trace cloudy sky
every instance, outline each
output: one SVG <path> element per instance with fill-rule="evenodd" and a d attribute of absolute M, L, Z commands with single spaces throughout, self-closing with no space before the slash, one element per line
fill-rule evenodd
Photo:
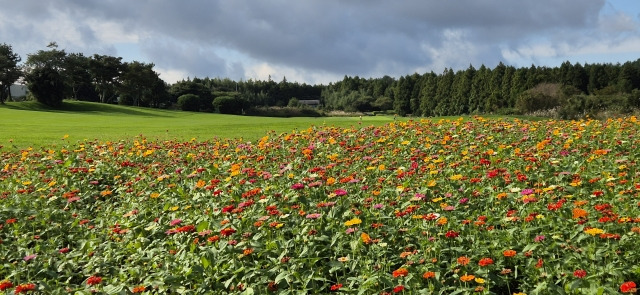
<path fill-rule="evenodd" d="M 564 61 L 587 63 L 622 63 L 640 58 L 640 0 L 423 0 L 252 0 L 104 0 L 98 1 L 76 0 L 0 0 L 0 43 L 8 43 L 25 60 L 28 54 L 37 52 L 53 41 L 68 52 L 96 53 L 122 57 L 126 62 L 135 60 L 154 64 L 164 80 L 170 83 L 189 77 L 214 77 L 238 79 L 283 80 L 324 84 L 340 80 L 344 75 L 365 77 L 398 76 L 431 71 L 441 73 L 445 68 L 464 69 L 470 65 L 494 67 L 499 61 L 518 67 L 534 65 L 558 66 Z"/>

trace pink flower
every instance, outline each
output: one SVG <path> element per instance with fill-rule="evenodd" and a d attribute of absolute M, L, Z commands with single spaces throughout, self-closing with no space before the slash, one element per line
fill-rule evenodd
<path fill-rule="evenodd" d="M 304 184 L 300 183 L 295 183 L 297 184 L 293 184 L 291 187 L 291 189 L 298 190 L 302 189 L 304 188 Z"/>
<path fill-rule="evenodd" d="M 347 191 L 343 189 L 339 188 L 334 191 L 334 194 L 337 196 L 343 196 L 347 194 Z"/>
<path fill-rule="evenodd" d="M 546 237 L 543 235 L 539 235 L 534 238 L 534 242 L 539 242 L 543 241 Z"/>
<path fill-rule="evenodd" d="M 32 255 L 28 255 L 23 258 L 24 261 L 29 261 L 36 258 L 37 256 L 37 254 L 30 254 Z"/>
<path fill-rule="evenodd" d="M 319 213 L 312 213 L 305 216 L 307 217 L 305 218 L 310 219 L 316 219 L 321 217 L 323 215 Z"/>
<path fill-rule="evenodd" d="M 183 221 L 180 219 L 175 219 L 170 222 L 170 226 L 174 226 L 179 224 Z"/>

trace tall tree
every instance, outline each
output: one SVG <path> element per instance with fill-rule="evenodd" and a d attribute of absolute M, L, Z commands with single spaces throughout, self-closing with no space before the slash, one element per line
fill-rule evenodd
<path fill-rule="evenodd" d="M 112 102 L 116 95 L 116 89 L 120 82 L 120 77 L 124 68 L 121 57 L 115 57 L 111 56 L 94 54 L 89 63 L 89 69 L 97 92 L 102 103 L 108 103 Z"/>
<path fill-rule="evenodd" d="M 425 116 L 431 116 L 435 115 L 435 108 L 437 104 L 436 97 L 437 88 L 438 82 L 438 76 L 432 70 L 432 72 L 425 74 L 425 80 L 422 86 L 422 89 L 420 93 L 420 103 L 419 114 Z"/>
<path fill-rule="evenodd" d="M 452 105 L 451 97 L 451 93 L 453 82 L 455 75 L 452 69 L 445 68 L 443 73 L 438 81 L 436 93 L 436 98 L 437 104 L 435 108 L 435 114 L 439 116 L 448 115 L 452 113 L 451 107 Z"/>
<path fill-rule="evenodd" d="M 92 83 L 92 78 L 89 69 L 89 65 L 90 59 L 81 53 L 71 53 L 66 55 L 64 62 L 65 71 L 64 71 L 66 84 L 69 92 L 69 96 L 76 100 L 89 101 L 98 101 L 99 99 L 98 95 Z"/>
<path fill-rule="evenodd" d="M 11 46 L 4 43 L 0 45 L 0 103 L 3 104 L 9 98 L 10 94 L 10 87 L 13 83 L 19 79 L 22 74 L 20 68 L 16 65 L 22 60 L 18 54 L 14 53 Z"/>
<path fill-rule="evenodd" d="M 158 75 L 153 69 L 154 64 L 147 64 L 136 61 L 123 64 L 123 70 L 120 79 L 121 81 L 118 86 L 119 94 L 122 98 L 124 96 L 132 98 L 132 105 L 137 106 L 148 106 L 151 101 L 151 96 L 155 82 L 158 77 Z"/>
<path fill-rule="evenodd" d="M 401 116 L 405 116 L 407 114 L 411 112 L 410 97 L 412 91 L 410 79 L 410 76 L 407 75 L 407 77 L 400 77 L 396 85 L 394 95 L 394 109 L 397 114 Z"/>

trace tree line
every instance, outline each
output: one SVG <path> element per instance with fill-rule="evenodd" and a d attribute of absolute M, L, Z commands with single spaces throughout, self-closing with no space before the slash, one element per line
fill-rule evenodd
<path fill-rule="evenodd" d="M 0 102 L 7 100 L 10 85 L 21 79 L 26 83 L 32 95 L 41 102 L 54 106 L 60 104 L 63 98 L 88 101 L 160 108 L 178 107 L 184 110 L 243 114 L 259 108 L 291 106 L 300 107 L 300 101 L 317 100 L 323 110 L 337 110 L 359 112 L 387 111 L 400 115 L 431 116 L 495 113 L 512 114 L 525 114 L 547 109 L 557 109 L 563 117 L 575 116 L 599 109 L 616 107 L 622 111 L 640 107 L 640 59 L 619 64 L 585 64 L 565 62 L 558 67 L 546 67 L 534 66 L 517 68 L 500 63 L 494 68 L 470 66 L 463 70 L 445 69 L 440 75 L 433 72 L 394 77 L 366 78 L 345 76 L 342 80 L 326 85 L 312 85 L 284 80 L 276 82 L 270 78 L 266 81 L 259 80 L 235 81 L 228 78 L 194 78 L 166 84 L 153 69 L 154 65 L 137 61 L 123 62 L 121 57 L 95 54 L 91 56 L 59 50 L 53 41 L 46 49 L 28 55 L 23 65 L 19 65 L 21 58 L 13 52 L 10 45 L 0 43 Z"/>
<path fill-rule="evenodd" d="M 325 108 L 365 112 L 391 110 L 400 115 L 434 116 L 495 113 L 528 113 L 543 109 L 558 107 L 569 107 L 569 103 L 576 104 L 578 100 L 595 101 L 601 106 L 612 100 L 621 102 L 633 107 L 640 107 L 640 59 L 622 64 L 585 64 L 565 62 L 559 67 L 528 67 L 517 68 L 499 63 L 493 70 L 482 65 L 477 69 L 470 65 L 467 69 L 456 71 L 447 68 L 440 75 L 431 72 L 420 75 L 416 73 L 395 79 L 387 76 L 380 78 L 367 79 L 345 76 L 343 80 L 329 85 L 323 89 L 322 95 Z"/>

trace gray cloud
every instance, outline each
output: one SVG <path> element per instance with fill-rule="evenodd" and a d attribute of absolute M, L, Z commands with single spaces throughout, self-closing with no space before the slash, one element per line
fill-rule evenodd
<path fill-rule="evenodd" d="M 406 74 L 435 67 L 465 68 L 470 64 L 494 65 L 505 58 L 500 52 L 523 52 L 542 41 L 550 46 L 581 47 L 593 42 L 592 35 L 618 37 L 631 35 L 638 38 L 638 18 L 621 12 L 623 18 L 600 15 L 607 4 L 604 0 L 549 0 L 527 1 L 483 0 L 458 0 L 454 1 L 426 0 L 389 1 L 385 0 L 265 1 L 233 0 L 226 1 L 192 0 L 188 1 L 150 0 L 129 1 L 121 0 L 99 1 L 68 0 L 50 1 L 24 0 L 15 5 L 7 0 L 0 0 L 2 7 L 11 7 L 1 16 L 14 15 L 26 19 L 52 20 L 60 13 L 76 24 L 77 38 L 74 42 L 93 48 L 101 47 L 110 50 L 109 44 L 96 45 L 104 32 L 96 31 L 96 23 L 118 24 L 123 30 L 139 36 L 143 54 L 160 67 L 186 71 L 193 76 L 217 76 L 238 75 L 247 68 L 249 61 L 293 69 L 303 75 L 318 72 L 336 76 L 347 75 L 373 76 Z M 47 36 L 37 36 L 38 26 L 16 26 L 0 20 L 0 33 L 14 30 L 33 33 L 38 37 L 23 37 L 12 35 L 10 39 L 41 39 Z M 235 60 L 219 54 L 220 50 L 234 52 Z M 535 53 L 518 55 L 535 57 Z"/>

